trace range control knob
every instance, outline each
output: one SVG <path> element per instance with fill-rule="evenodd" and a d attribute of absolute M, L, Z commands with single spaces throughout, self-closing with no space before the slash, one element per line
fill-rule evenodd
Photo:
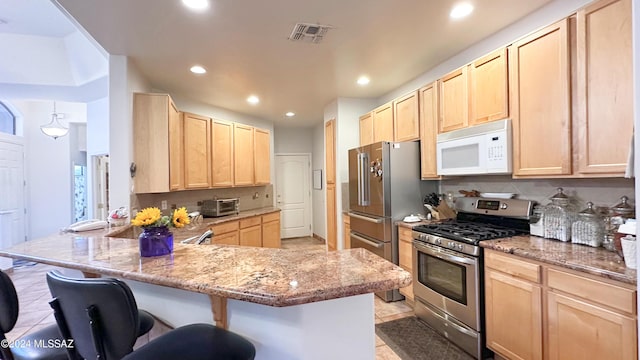
<path fill-rule="evenodd" d="M 453 248 L 455 247 L 455 243 L 453 242 L 448 242 L 448 247 Z"/>
<path fill-rule="evenodd" d="M 507 203 L 501 203 L 500 208 L 504 210 L 506 210 L 508 207 Z"/>
<path fill-rule="evenodd" d="M 457 244 L 457 248 L 460 250 L 463 250 L 464 247 L 463 244 Z"/>
<path fill-rule="evenodd" d="M 442 243 L 441 239 L 437 238 L 439 239 L 435 239 L 435 243 L 440 245 Z"/>

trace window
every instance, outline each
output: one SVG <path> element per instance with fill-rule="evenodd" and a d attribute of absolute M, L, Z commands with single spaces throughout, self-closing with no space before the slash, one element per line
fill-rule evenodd
<path fill-rule="evenodd" d="M 15 135 L 16 131 L 16 120 L 14 114 L 8 109 L 6 105 L 0 102 L 0 132 Z"/>

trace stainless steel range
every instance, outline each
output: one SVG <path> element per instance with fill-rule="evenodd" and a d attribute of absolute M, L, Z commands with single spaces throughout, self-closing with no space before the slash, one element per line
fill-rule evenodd
<path fill-rule="evenodd" d="M 413 272 L 416 315 L 444 336 L 464 350 L 478 359 L 482 359 L 491 354 L 485 347 L 483 250 L 479 245 L 479 241 L 508 237 L 529 232 L 529 219 L 533 206 L 533 202 L 524 200 L 476 198 L 457 198 L 455 205 L 458 214 L 455 220 L 413 227 L 413 235 L 414 241 Z"/>

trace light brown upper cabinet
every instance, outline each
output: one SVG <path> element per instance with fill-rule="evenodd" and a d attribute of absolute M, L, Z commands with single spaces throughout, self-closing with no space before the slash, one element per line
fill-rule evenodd
<path fill-rule="evenodd" d="M 393 101 L 393 109 L 394 141 L 398 142 L 418 140 L 420 136 L 420 131 L 418 91 L 415 91 Z"/>
<path fill-rule="evenodd" d="M 510 103 L 513 131 L 513 176 L 542 175 L 571 175 L 572 148 L 571 143 L 571 123 L 568 18 L 529 35 L 509 46 Z"/>
<path fill-rule="evenodd" d="M 420 113 L 420 137 L 421 159 L 421 179 L 429 179 L 438 178 L 437 172 L 436 153 L 437 123 L 437 90 L 435 82 L 418 90 L 419 95 Z"/>
<path fill-rule="evenodd" d="M 508 117 L 508 85 L 507 52 L 506 48 L 501 48 L 475 61 L 469 65 L 469 125 L 475 125 L 496 120 L 503 119 Z"/>
<path fill-rule="evenodd" d="M 335 156 L 335 120 L 331 120 L 325 123 L 325 150 L 326 184 L 335 184 L 336 181 L 335 166 L 336 161 Z"/>
<path fill-rule="evenodd" d="M 233 132 L 234 138 L 234 184 L 237 186 L 250 186 L 254 184 L 254 134 L 253 127 L 241 124 L 235 123 Z"/>
<path fill-rule="evenodd" d="M 633 131 L 633 92 L 631 0 L 604 0 L 591 4 L 577 13 L 577 114 L 576 118 L 578 135 L 578 173 L 583 174 L 624 174 Z"/>
<path fill-rule="evenodd" d="M 254 130 L 254 145 L 255 179 L 254 183 L 258 185 L 270 184 L 270 131 L 256 128 Z"/>
<path fill-rule="evenodd" d="M 393 130 L 394 126 L 393 107 L 393 103 L 389 102 L 373 110 L 373 142 L 388 141 L 394 141 L 394 134 Z"/>
<path fill-rule="evenodd" d="M 166 94 L 157 94 L 135 93 L 133 110 L 134 144 L 134 160 L 136 167 L 136 171 L 134 179 L 134 188 L 136 193 L 147 193 L 168 192 L 173 187 L 178 190 L 182 185 L 182 162 L 183 154 L 180 115 L 171 98 Z"/>
<path fill-rule="evenodd" d="M 211 122 L 209 118 L 189 113 L 183 113 L 184 140 L 185 158 L 185 188 L 192 189 L 206 188 L 210 187 L 210 167 L 211 159 L 210 130 Z"/>
<path fill-rule="evenodd" d="M 360 146 L 368 145 L 374 142 L 373 127 L 373 114 L 374 113 L 370 112 L 361 116 L 359 119 L 360 142 Z"/>
<path fill-rule="evenodd" d="M 182 115 L 176 108 L 174 104 L 170 101 L 169 118 L 169 166 L 170 190 L 181 190 L 185 188 L 184 179 L 184 141 Z"/>
<path fill-rule="evenodd" d="M 439 114 L 438 129 L 439 133 L 445 132 L 466 127 L 468 126 L 468 93 L 467 70 L 467 65 L 447 74 L 438 81 Z"/>
<path fill-rule="evenodd" d="M 217 120 L 213 120 L 211 125 L 212 153 L 211 169 L 212 175 L 211 182 L 211 186 L 216 187 L 230 187 L 234 185 L 233 176 L 234 171 L 233 164 L 233 123 Z"/>

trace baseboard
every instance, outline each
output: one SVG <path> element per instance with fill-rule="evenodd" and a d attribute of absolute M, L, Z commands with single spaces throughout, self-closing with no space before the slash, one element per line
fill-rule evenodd
<path fill-rule="evenodd" d="M 315 233 L 313 233 L 313 238 L 317 239 L 325 243 L 326 243 L 326 240 L 322 237 Z"/>

